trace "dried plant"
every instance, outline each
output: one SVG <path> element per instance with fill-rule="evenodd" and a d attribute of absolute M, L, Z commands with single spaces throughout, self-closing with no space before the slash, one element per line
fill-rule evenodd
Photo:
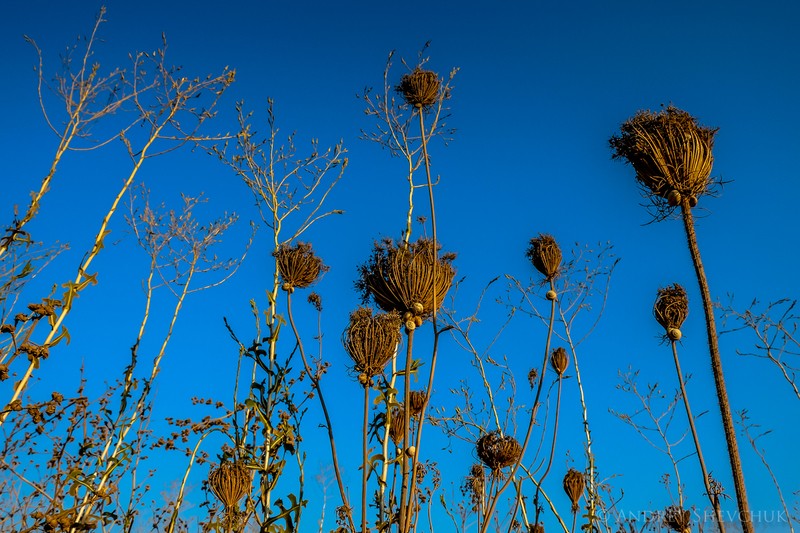
<path fill-rule="evenodd" d="M 226 512 L 230 512 L 238 510 L 239 503 L 250 491 L 251 478 L 247 469 L 239 463 L 229 462 L 224 462 L 209 472 L 208 479 L 208 484 L 213 493 L 220 501 L 224 505 Z"/>
<path fill-rule="evenodd" d="M 569 358 L 566 351 L 563 347 L 557 347 L 552 353 L 550 359 L 551 366 L 561 379 L 568 366 L 569 362 Z"/>
<path fill-rule="evenodd" d="M 424 70 L 418 66 L 411 73 L 404 75 L 396 88 L 397 92 L 401 94 L 406 102 L 411 106 L 418 108 L 428 108 L 434 105 L 439 99 L 439 94 L 441 86 L 441 82 L 437 74 L 428 70 Z"/>
<path fill-rule="evenodd" d="M 373 315 L 371 309 L 362 307 L 351 313 L 349 324 L 343 335 L 343 341 L 344 347 L 354 364 L 353 370 L 356 375 L 363 374 L 365 386 L 375 376 L 383 372 L 384 368 L 396 352 L 400 339 L 401 318 L 396 312 Z"/>
<path fill-rule="evenodd" d="M 521 457 L 522 449 L 519 443 L 514 437 L 507 435 L 503 436 L 495 432 L 484 434 L 475 444 L 477 456 L 492 472 L 493 476 L 497 477 L 501 476 L 501 470 L 518 462 Z"/>
<path fill-rule="evenodd" d="M 685 289 L 677 283 L 672 285 L 658 290 L 657 298 L 653 308 L 654 315 L 659 324 L 665 329 L 667 337 L 671 340 L 675 341 L 680 340 L 681 336 L 680 329 L 689 312 L 687 295 Z"/>
<path fill-rule="evenodd" d="M 315 255 L 311 244 L 299 242 L 293 246 L 282 243 L 273 254 L 277 260 L 278 268 L 283 283 L 281 288 L 289 293 L 296 288 L 306 288 L 317 281 L 322 273 L 327 271 L 328 267 L 323 264 L 321 259 Z"/>
<path fill-rule="evenodd" d="M 542 234 L 531 239 L 526 255 L 536 269 L 545 276 L 546 281 L 550 281 L 558 276 L 562 258 L 562 254 L 560 248 L 554 238 L 548 234 Z"/>
<path fill-rule="evenodd" d="M 665 526 L 678 533 L 691 533 L 691 512 L 688 510 L 678 506 L 669 506 L 664 511 L 663 523 Z"/>
<path fill-rule="evenodd" d="M 563 478 L 563 487 L 572 504 L 572 512 L 573 514 L 577 512 L 579 508 L 579 502 L 582 497 L 586 486 L 584 475 L 573 468 L 570 468 Z"/>

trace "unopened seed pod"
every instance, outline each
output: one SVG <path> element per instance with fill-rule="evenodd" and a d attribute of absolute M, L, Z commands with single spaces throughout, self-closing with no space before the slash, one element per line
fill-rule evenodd
<path fill-rule="evenodd" d="M 560 378 L 568 367 L 569 359 L 568 355 L 566 351 L 563 347 L 559 347 L 552 351 L 550 361 L 551 365 L 554 371 L 558 374 L 559 378 Z"/>
<path fill-rule="evenodd" d="M 424 311 L 424 307 L 422 303 L 418 302 L 414 302 L 416 303 L 413 303 L 412 308 L 413 312 L 417 315 L 422 315 Z"/>
<path fill-rule="evenodd" d="M 408 457 L 412 457 L 416 455 L 416 450 L 415 446 L 410 446 L 406 448 L 405 453 Z"/>
<path fill-rule="evenodd" d="M 680 329 L 676 328 L 670 328 L 667 333 L 669 339 L 673 341 L 677 341 L 681 339 L 682 337 L 682 333 Z"/>
<path fill-rule="evenodd" d="M 689 201 L 689 203 L 690 207 L 695 207 L 698 203 L 698 201 L 697 197 L 693 195 L 694 196 L 690 196 Z"/>
<path fill-rule="evenodd" d="M 414 324 L 415 322 L 416 327 L 421 327 L 423 323 L 423 321 L 422 317 L 417 315 L 413 319 Z"/>
<path fill-rule="evenodd" d="M 547 300 L 552 301 L 556 300 L 557 296 L 557 295 L 556 291 L 552 290 L 548 290 L 546 294 L 546 298 Z"/>
<path fill-rule="evenodd" d="M 668 193 L 667 198 L 668 204 L 673 207 L 678 206 L 681 202 L 681 195 L 678 191 L 673 189 Z"/>
<path fill-rule="evenodd" d="M 413 319 L 411 320 L 406 321 L 405 326 L 405 327 L 408 332 L 413 331 L 416 327 L 416 325 Z"/>

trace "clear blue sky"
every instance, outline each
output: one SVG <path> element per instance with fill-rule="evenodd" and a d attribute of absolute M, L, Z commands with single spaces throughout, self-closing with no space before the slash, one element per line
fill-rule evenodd
<path fill-rule="evenodd" d="M 300 149 L 312 136 L 327 146 L 343 138 L 351 163 L 329 204 L 347 213 L 318 226 L 309 236 L 331 270 L 316 289 L 325 298 L 326 353 L 336 368 L 328 378 L 337 405 L 347 406 L 360 392 L 344 375 L 339 336 L 358 298 L 351 285 L 375 238 L 398 235 L 404 224 L 406 192 L 402 163 L 358 136 L 371 126 L 356 95 L 368 86 L 379 87 L 388 51 L 413 61 L 424 42 L 431 40 L 429 67 L 442 73 L 458 66 L 449 124 L 458 130 L 450 146 L 432 146 L 434 169 L 442 178 L 436 190 L 440 241 L 459 256 L 455 267 L 467 279 L 456 303 L 466 313 L 485 283 L 502 272 L 526 279 L 533 271 L 523 255 L 528 239 L 540 232 L 552 233 L 564 247 L 610 241 L 621 261 L 613 276 L 606 313 L 581 354 L 600 471 L 625 490 L 624 509 L 662 508 L 670 502 L 658 479 L 670 464 L 607 411 L 626 404 L 615 388 L 618 369 L 641 368 L 642 381 L 676 387 L 669 349 L 658 342 L 659 328 L 650 314 L 656 288 L 678 281 L 688 288 L 693 312 L 684 328 L 682 358 L 696 412 L 709 410 L 699 424 L 711 470 L 733 495 L 704 338 L 700 301 L 680 223 L 670 220 L 650 225 L 630 168 L 611 160 L 607 140 L 636 110 L 672 103 L 720 130 L 716 138 L 714 174 L 729 182 L 719 198 L 701 199 L 697 232 L 715 298 L 733 294 L 739 304 L 799 296 L 796 282 L 800 131 L 799 6 L 790 1 L 748 2 L 407 2 L 395 5 L 372 2 L 146 2 L 109 2 L 98 59 L 105 65 L 124 65 L 129 52 L 159 48 L 162 31 L 168 38 L 170 60 L 196 76 L 235 67 L 237 81 L 222 102 L 222 116 L 210 129 L 231 131 L 234 101 L 258 111 L 273 97 L 282 132 L 297 131 Z M 0 27 L 3 61 L 0 180 L 0 216 L 5 223 L 46 172 L 57 141 L 44 125 L 35 94 L 34 51 L 21 37 L 29 34 L 45 52 L 47 72 L 53 72 L 60 52 L 77 34 L 89 32 L 101 2 L 6 1 Z M 236 353 L 222 326 L 222 315 L 232 318 L 247 338 L 249 298 L 264 300 L 268 243 L 261 235 L 234 281 L 191 300 L 182 316 L 158 385 L 159 416 L 179 416 L 193 394 L 227 396 Z M 41 387 L 83 361 L 95 387 L 120 375 L 141 311 L 139 284 L 145 266 L 118 216 L 109 246 L 95 265 L 101 284 L 83 293 L 68 323 L 76 340 L 46 361 Z M 71 277 L 121 178 L 120 147 L 100 153 L 69 154 L 31 230 L 36 240 L 70 242 L 72 249 L 43 274 L 42 288 Z M 750 349 L 749 338 L 723 340 L 723 357 L 733 409 L 748 408 L 754 421 L 774 432 L 762 442 L 787 495 L 800 490 L 800 465 L 796 458 L 798 401 L 771 366 L 735 355 L 735 349 Z M 212 157 L 184 151 L 153 162 L 141 175 L 158 199 L 176 206 L 179 191 L 209 196 L 208 212 L 237 211 L 245 222 L 230 242 L 232 254 L 246 238 L 246 221 L 257 217 L 246 188 Z M 522 369 L 540 352 L 541 327 L 523 322 L 497 350 Z M 756 456 L 741 442 L 753 510 L 778 509 L 774 490 Z M 444 343 L 443 372 L 434 401 L 448 405 L 448 389 L 461 377 L 475 377 L 453 342 Z M 564 467 L 564 452 L 581 453 L 580 427 L 575 417 L 560 439 L 558 468 Z M 684 476 L 694 502 L 703 503 L 692 458 L 683 463 Z M 359 426 L 344 415 L 335 421 L 344 436 Z M 447 472 L 446 482 L 459 483 L 467 468 Z M 571 382 L 567 402 L 578 402 Z M 114 313 L 97 313 L 114 301 Z M 328 457 L 324 445 L 318 459 L 321 465 Z M 489 317 L 504 310 L 487 307 Z"/>

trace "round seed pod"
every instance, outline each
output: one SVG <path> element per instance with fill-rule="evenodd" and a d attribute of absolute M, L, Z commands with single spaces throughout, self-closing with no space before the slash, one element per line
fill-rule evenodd
<path fill-rule="evenodd" d="M 681 195 L 679 191 L 672 189 L 667 195 L 667 201 L 670 206 L 673 207 L 680 205 L 681 201 Z"/>
<path fill-rule="evenodd" d="M 562 259 L 562 254 L 560 248 L 554 238 L 548 234 L 542 234 L 530 240 L 526 255 L 536 269 L 545 276 L 546 280 L 549 281 L 553 279 L 558 275 Z"/>
<path fill-rule="evenodd" d="M 406 456 L 410 457 L 414 457 L 416 454 L 416 447 L 412 445 L 406 448 L 405 451 Z"/>
<path fill-rule="evenodd" d="M 667 527 L 678 533 L 691 533 L 691 512 L 673 504 L 665 509 L 664 514 L 663 524 Z"/>
<path fill-rule="evenodd" d="M 713 164 L 713 142 L 717 129 L 701 126 L 692 115 L 673 106 L 669 106 L 660 112 L 641 111 L 622 124 L 620 134 L 612 137 L 609 142 L 615 159 L 624 159 L 633 166 L 638 181 L 649 194 L 668 201 L 670 192 L 674 190 L 684 197 L 698 197 L 707 192 L 710 184 L 710 176 Z"/>
<path fill-rule="evenodd" d="M 685 289 L 677 283 L 672 285 L 658 290 L 657 297 L 653 310 L 654 316 L 658 322 L 668 333 L 670 329 L 679 329 L 688 315 L 689 310 L 688 305 L 688 298 Z"/>
<path fill-rule="evenodd" d="M 565 492 L 572 502 L 572 512 L 575 513 L 579 510 L 579 502 L 585 489 L 585 479 L 583 474 L 571 467 L 563 479 L 563 487 Z"/>
<path fill-rule="evenodd" d="M 370 382 L 371 378 L 381 373 L 387 363 L 391 360 L 400 341 L 400 318 L 397 313 L 373 314 L 370 308 L 362 307 L 351 313 L 348 326 L 344 332 L 342 340 L 344 347 L 354 364 L 353 371 L 356 375 L 364 375 L 364 381 L 358 380 L 364 384 Z"/>
<path fill-rule="evenodd" d="M 667 331 L 667 335 L 669 339 L 673 341 L 677 341 L 681 339 L 682 337 L 682 333 L 680 329 L 676 328 L 671 328 Z"/>
<path fill-rule="evenodd" d="M 491 432 L 480 437 L 476 443 L 476 448 L 477 454 L 480 460 L 497 475 L 501 469 L 513 465 L 521 458 L 522 448 L 518 441 L 513 436 L 502 436 L 497 432 Z"/>
<path fill-rule="evenodd" d="M 409 397 L 409 403 L 411 415 L 418 418 L 420 414 L 421 414 L 426 403 L 426 393 L 423 389 L 423 391 L 411 391 Z"/>
<path fill-rule="evenodd" d="M 310 244 L 299 242 L 293 246 L 282 244 L 273 254 L 277 260 L 278 270 L 283 281 L 282 289 L 290 293 L 296 288 L 306 288 L 315 282 L 321 274 L 327 271 L 328 267 L 323 264 L 321 259 L 315 255 Z"/>
<path fill-rule="evenodd" d="M 251 477 L 246 467 L 240 463 L 230 462 L 223 462 L 209 473 L 208 480 L 208 485 L 217 498 L 221 501 L 226 511 L 237 509 L 239 501 L 250 491 L 251 485 Z"/>
<path fill-rule="evenodd" d="M 689 204 L 691 208 L 696 207 L 697 203 L 698 205 L 698 200 L 697 196 L 693 195 L 689 197 Z"/>
<path fill-rule="evenodd" d="M 417 108 L 426 108 L 436 103 L 439 98 L 439 94 L 441 83 L 439 78 L 434 72 L 425 70 L 417 67 L 410 73 L 403 76 L 400 83 L 396 88 L 397 92 L 401 94 L 406 102 L 410 105 Z"/>
<path fill-rule="evenodd" d="M 418 316 L 424 319 L 433 314 L 434 309 L 438 310 L 451 286 L 455 271 L 452 265 L 454 254 L 440 254 L 431 240 L 423 238 L 409 244 L 388 240 L 376 244 L 371 258 L 359 268 L 359 280 L 355 283 L 365 302 L 372 299 L 376 305 L 385 311 L 396 311 L 403 315 L 410 313 L 412 318 Z"/>
<path fill-rule="evenodd" d="M 569 359 L 568 355 L 566 351 L 563 347 L 558 347 L 551 352 L 550 362 L 553 369 L 558 375 L 560 379 L 563 375 L 569 364 Z"/>
<path fill-rule="evenodd" d="M 549 301 L 553 301 L 557 299 L 557 295 L 556 291 L 552 290 L 548 290 L 546 294 L 546 299 Z"/>

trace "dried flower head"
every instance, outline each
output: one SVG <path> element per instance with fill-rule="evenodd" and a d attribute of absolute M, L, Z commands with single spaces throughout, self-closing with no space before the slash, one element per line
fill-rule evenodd
<path fill-rule="evenodd" d="M 679 329 L 688 315 L 688 298 L 685 289 L 677 283 L 672 285 L 658 290 L 657 297 L 653 310 L 654 316 L 660 325 L 668 332 L 672 329 Z"/>
<path fill-rule="evenodd" d="M 551 354 L 550 360 L 551 366 L 556 373 L 558 374 L 559 378 L 563 376 L 563 374 L 567 368 L 569 363 L 569 359 L 568 355 L 566 351 L 563 347 L 555 348 Z"/>
<path fill-rule="evenodd" d="M 513 465 L 521 458 L 522 450 L 521 446 L 517 440 L 511 436 L 502 436 L 497 432 L 490 432 L 480 437 L 476 443 L 476 449 L 478 457 L 487 467 L 491 469 L 493 474 L 497 475 L 501 469 Z"/>
<path fill-rule="evenodd" d="M 417 108 L 426 108 L 436 103 L 439 97 L 441 82 L 436 73 L 416 67 L 411 73 L 404 75 L 396 89 L 403 97 L 408 104 Z"/>
<path fill-rule="evenodd" d="M 579 510 L 579 502 L 585 489 L 585 479 L 583 474 L 574 468 L 570 468 L 563 480 L 563 487 L 565 492 L 572 502 L 572 512 L 575 513 Z"/>
<path fill-rule="evenodd" d="M 412 416 L 417 418 L 421 415 L 426 402 L 426 391 L 422 390 L 423 391 L 411 391 L 409 396 L 409 401 L 410 411 Z"/>
<path fill-rule="evenodd" d="M 535 524 L 529 524 L 528 527 L 528 533 L 545 533 L 545 530 L 543 524 L 539 523 Z"/>
<path fill-rule="evenodd" d="M 247 469 L 242 464 L 234 462 L 222 462 L 219 466 L 211 471 L 208 478 L 208 485 L 217 498 L 222 502 L 226 511 L 234 510 L 238 508 L 238 503 L 245 495 L 249 493 L 251 486 L 251 478 Z"/>
<path fill-rule="evenodd" d="M 390 426 L 389 431 L 390 437 L 395 444 L 398 445 L 402 443 L 404 439 L 405 427 L 405 413 L 404 408 L 401 403 L 400 407 L 396 407 L 391 410 L 389 420 Z"/>
<path fill-rule="evenodd" d="M 664 512 L 664 517 L 663 521 L 664 525 L 679 533 L 691 533 L 691 512 L 675 505 L 673 505 L 666 508 Z"/>
<path fill-rule="evenodd" d="M 394 354 L 400 339 L 401 318 L 396 312 L 373 315 L 372 308 L 360 307 L 350 315 L 349 325 L 344 332 L 342 341 L 346 350 L 354 364 L 353 370 L 356 375 L 365 373 L 368 383 L 370 378 L 381 373 Z"/>
<path fill-rule="evenodd" d="M 410 244 L 388 240 L 375 244 L 374 251 L 368 262 L 359 268 L 359 280 L 355 283 L 365 302 L 372 298 L 377 306 L 387 312 L 396 311 L 403 315 L 410 312 L 410 317 L 427 317 L 433 314 L 434 309 L 440 307 L 452 283 L 455 271 L 452 265 L 454 254 L 439 254 L 432 240 L 422 238 Z"/>
<path fill-rule="evenodd" d="M 323 264 L 321 259 L 315 255 L 310 244 L 299 242 L 293 246 L 282 244 L 273 254 L 277 260 L 278 268 L 283 284 L 283 289 L 290 292 L 297 288 L 306 288 L 316 281 L 322 273 L 327 271 L 328 267 Z"/>
<path fill-rule="evenodd" d="M 696 118 L 672 105 L 659 112 L 641 111 L 622 124 L 620 134 L 612 137 L 609 142 L 613 152 L 612 159 L 624 158 L 633 166 L 638 181 L 649 193 L 661 201 L 675 201 L 679 198 L 674 195 L 670 198 L 671 191 L 677 191 L 684 202 L 691 202 L 708 191 L 713 161 L 712 151 L 714 136 L 717 129 L 700 126 Z"/>
<path fill-rule="evenodd" d="M 475 509 L 479 506 L 483 498 L 485 487 L 485 473 L 484 468 L 480 463 L 475 463 L 471 466 L 469 474 L 466 477 L 461 487 L 462 494 L 470 496 L 470 501 Z"/>
<path fill-rule="evenodd" d="M 532 368 L 529 370 L 528 377 L 528 381 L 531 388 L 532 390 L 535 386 L 538 375 L 538 372 L 536 368 Z"/>
<path fill-rule="evenodd" d="M 562 259 L 562 254 L 560 248 L 554 238 L 548 234 L 542 234 L 530 240 L 526 255 L 536 269 L 544 275 L 547 281 L 554 279 L 558 274 Z"/>

